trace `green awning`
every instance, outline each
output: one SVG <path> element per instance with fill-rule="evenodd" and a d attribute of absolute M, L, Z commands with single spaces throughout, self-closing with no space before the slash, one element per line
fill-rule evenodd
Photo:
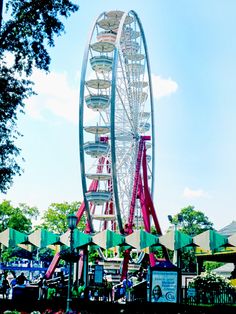
<path fill-rule="evenodd" d="M 126 243 L 136 249 L 141 250 L 145 248 L 150 247 L 154 245 L 158 245 L 159 244 L 159 240 L 158 236 L 152 234 L 140 229 L 141 230 L 136 230 L 131 234 L 127 236 L 126 237 Z"/>
<path fill-rule="evenodd" d="M 0 243 L 7 247 L 14 247 L 21 243 L 28 243 L 28 237 L 27 235 L 23 233 L 18 231 L 11 228 L 9 228 L 0 233 Z"/>
<path fill-rule="evenodd" d="M 30 242 L 31 243 L 37 247 L 42 248 L 49 246 L 47 245 L 58 244 L 60 239 L 59 235 L 52 233 L 45 229 L 38 229 L 29 235 L 28 238 Z"/>
<path fill-rule="evenodd" d="M 99 246 L 104 249 L 108 249 L 113 247 L 123 245 L 125 241 L 124 237 L 121 235 L 112 231 L 108 230 L 104 230 L 104 231 L 98 233 L 93 236 L 92 239 L 93 243 Z"/>
<path fill-rule="evenodd" d="M 88 234 L 86 234 L 80 231 L 76 228 L 73 232 L 74 245 L 73 243 L 74 248 L 79 248 L 84 246 L 87 245 L 92 242 L 92 237 Z M 70 230 L 68 230 L 68 231 L 60 236 L 60 242 L 65 245 L 70 246 Z"/>
<path fill-rule="evenodd" d="M 181 249 L 187 246 L 193 245 L 193 241 L 192 237 L 177 230 L 171 230 L 164 235 L 159 238 L 160 243 L 168 249 L 172 250 L 176 250 Z"/>
<path fill-rule="evenodd" d="M 227 245 L 228 243 L 227 237 L 225 236 L 220 235 L 219 233 L 214 230 L 208 230 L 194 237 L 194 243 L 200 247 L 201 248 L 208 251 L 214 251 L 223 246 Z"/>

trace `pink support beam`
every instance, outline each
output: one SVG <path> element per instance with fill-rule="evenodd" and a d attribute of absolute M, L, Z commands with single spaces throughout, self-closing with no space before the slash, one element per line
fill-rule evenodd
<path fill-rule="evenodd" d="M 130 207 L 130 211 L 128 220 L 128 224 L 126 230 L 124 231 L 128 234 L 132 233 L 133 231 L 133 225 L 135 210 L 135 205 L 137 196 L 138 188 L 138 184 L 140 171 L 142 158 L 144 141 L 143 141 L 142 137 L 139 143 L 139 146 L 137 159 L 136 166 L 134 181 L 132 193 L 131 203 Z"/>
<path fill-rule="evenodd" d="M 45 275 L 45 278 L 48 279 L 51 277 L 55 270 L 60 260 L 60 252 L 54 256 L 54 257 L 50 265 L 49 266 Z M 85 211 L 85 204 L 83 201 L 82 203 L 76 214 L 77 218 L 77 224 L 78 224 Z M 105 158 L 104 157 L 100 157 L 98 162 L 97 169 L 97 173 L 102 173 L 103 171 L 105 160 Z M 88 191 L 96 191 L 98 187 L 98 180 L 93 180 L 90 185 Z M 90 233 L 91 229 L 91 227 L 87 221 L 85 229 L 85 233 Z M 103 141 L 107 141 L 108 140 L 104 138 Z"/>
<path fill-rule="evenodd" d="M 146 152 L 146 148 L 145 141 L 152 139 L 150 136 L 144 136 L 140 139 L 138 155 L 136 163 L 136 169 L 133 188 L 132 192 L 132 196 L 129 216 L 128 223 L 125 229 L 125 233 L 129 234 L 133 232 L 133 222 L 135 211 L 135 204 L 137 197 L 140 199 L 140 203 L 141 207 L 145 230 L 150 233 L 151 229 L 151 218 L 152 216 L 157 233 L 161 235 L 161 230 L 160 226 L 154 207 L 152 199 L 150 193 L 148 185 L 147 164 Z M 128 264 L 130 256 L 130 250 L 126 250 L 124 254 L 124 258 L 121 279 L 122 280 L 126 277 L 128 270 Z M 149 254 L 150 265 L 153 266 L 156 264 L 156 259 L 153 253 Z M 163 249 L 163 252 L 166 259 L 169 260 L 167 251 Z M 141 171 L 141 162 L 142 164 L 142 174 Z"/>

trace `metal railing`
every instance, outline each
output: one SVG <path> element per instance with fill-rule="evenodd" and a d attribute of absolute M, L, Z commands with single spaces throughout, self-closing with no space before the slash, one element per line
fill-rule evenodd
<path fill-rule="evenodd" d="M 235 304 L 236 302 L 236 289 L 234 289 L 216 290 L 207 291 L 203 290 L 196 290 L 192 293 L 190 294 L 188 293 L 189 289 L 187 288 L 183 288 L 182 291 L 182 303 L 188 304 L 191 305 L 195 305 L 204 304 L 202 305 L 211 304 Z"/>

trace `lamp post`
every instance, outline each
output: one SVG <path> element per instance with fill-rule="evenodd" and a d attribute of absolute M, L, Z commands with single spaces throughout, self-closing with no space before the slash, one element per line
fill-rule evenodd
<path fill-rule="evenodd" d="M 181 268 L 181 250 L 179 249 L 174 248 L 173 263 L 173 264 L 177 266 L 178 271 L 178 275 L 177 292 L 177 302 L 180 303 L 181 301 L 181 283 L 182 279 Z M 176 240 L 176 234 L 178 230 L 178 226 L 183 222 L 183 217 L 181 214 L 177 214 L 177 219 L 173 219 L 172 215 L 168 215 L 168 219 L 171 224 L 174 225 L 174 243 Z M 174 245 L 175 247 L 175 242 Z"/>
<path fill-rule="evenodd" d="M 66 313 L 71 313 L 71 301 L 72 301 L 71 297 L 72 279 L 73 274 L 73 270 L 72 266 L 73 266 L 72 260 L 73 246 L 74 245 L 73 240 L 73 232 L 76 227 L 77 223 L 77 218 L 74 214 L 70 214 L 67 216 L 67 220 L 68 226 L 70 230 L 70 252 L 69 269 L 68 283 L 67 302 Z"/>

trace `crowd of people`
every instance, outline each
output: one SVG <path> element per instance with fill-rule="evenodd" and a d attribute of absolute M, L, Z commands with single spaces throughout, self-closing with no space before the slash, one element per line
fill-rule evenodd
<path fill-rule="evenodd" d="M 17 276 L 16 275 L 14 271 L 13 272 L 5 273 L 0 274 L 0 294 L 2 294 L 3 299 L 6 298 L 7 300 L 12 293 L 13 288 L 16 286 L 22 287 L 27 284 L 28 281 L 23 272 L 21 272 L 21 274 Z"/>
<path fill-rule="evenodd" d="M 113 287 L 112 278 L 104 277 L 103 283 L 100 287 L 93 284 L 89 286 L 85 286 L 85 283 L 81 279 L 73 283 L 71 291 L 71 295 L 73 299 L 82 299 L 94 301 L 106 301 L 111 302 L 123 297 L 123 301 L 125 301 L 128 299 L 128 295 L 131 287 L 143 279 L 143 271 L 140 267 L 140 269 L 135 275 L 134 273 L 132 277 L 124 279 L 119 285 Z M 38 287 L 38 300 L 51 300 L 56 297 L 65 297 L 67 294 L 67 281 L 64 276 L 62 270 L 55 279 L 47 280 L 42 274 L 38 277 L 37 281 L 34 281 L 34 286 Z M 18 289 L 14 289 L 14 287 L 18 287 L 22 288 L 30 286 L 28 279 L 23 272 L 18 275 L 13 271 L 0 274 L 0 295 L 5 299 L 10 299 L 15 297 Z"/>

